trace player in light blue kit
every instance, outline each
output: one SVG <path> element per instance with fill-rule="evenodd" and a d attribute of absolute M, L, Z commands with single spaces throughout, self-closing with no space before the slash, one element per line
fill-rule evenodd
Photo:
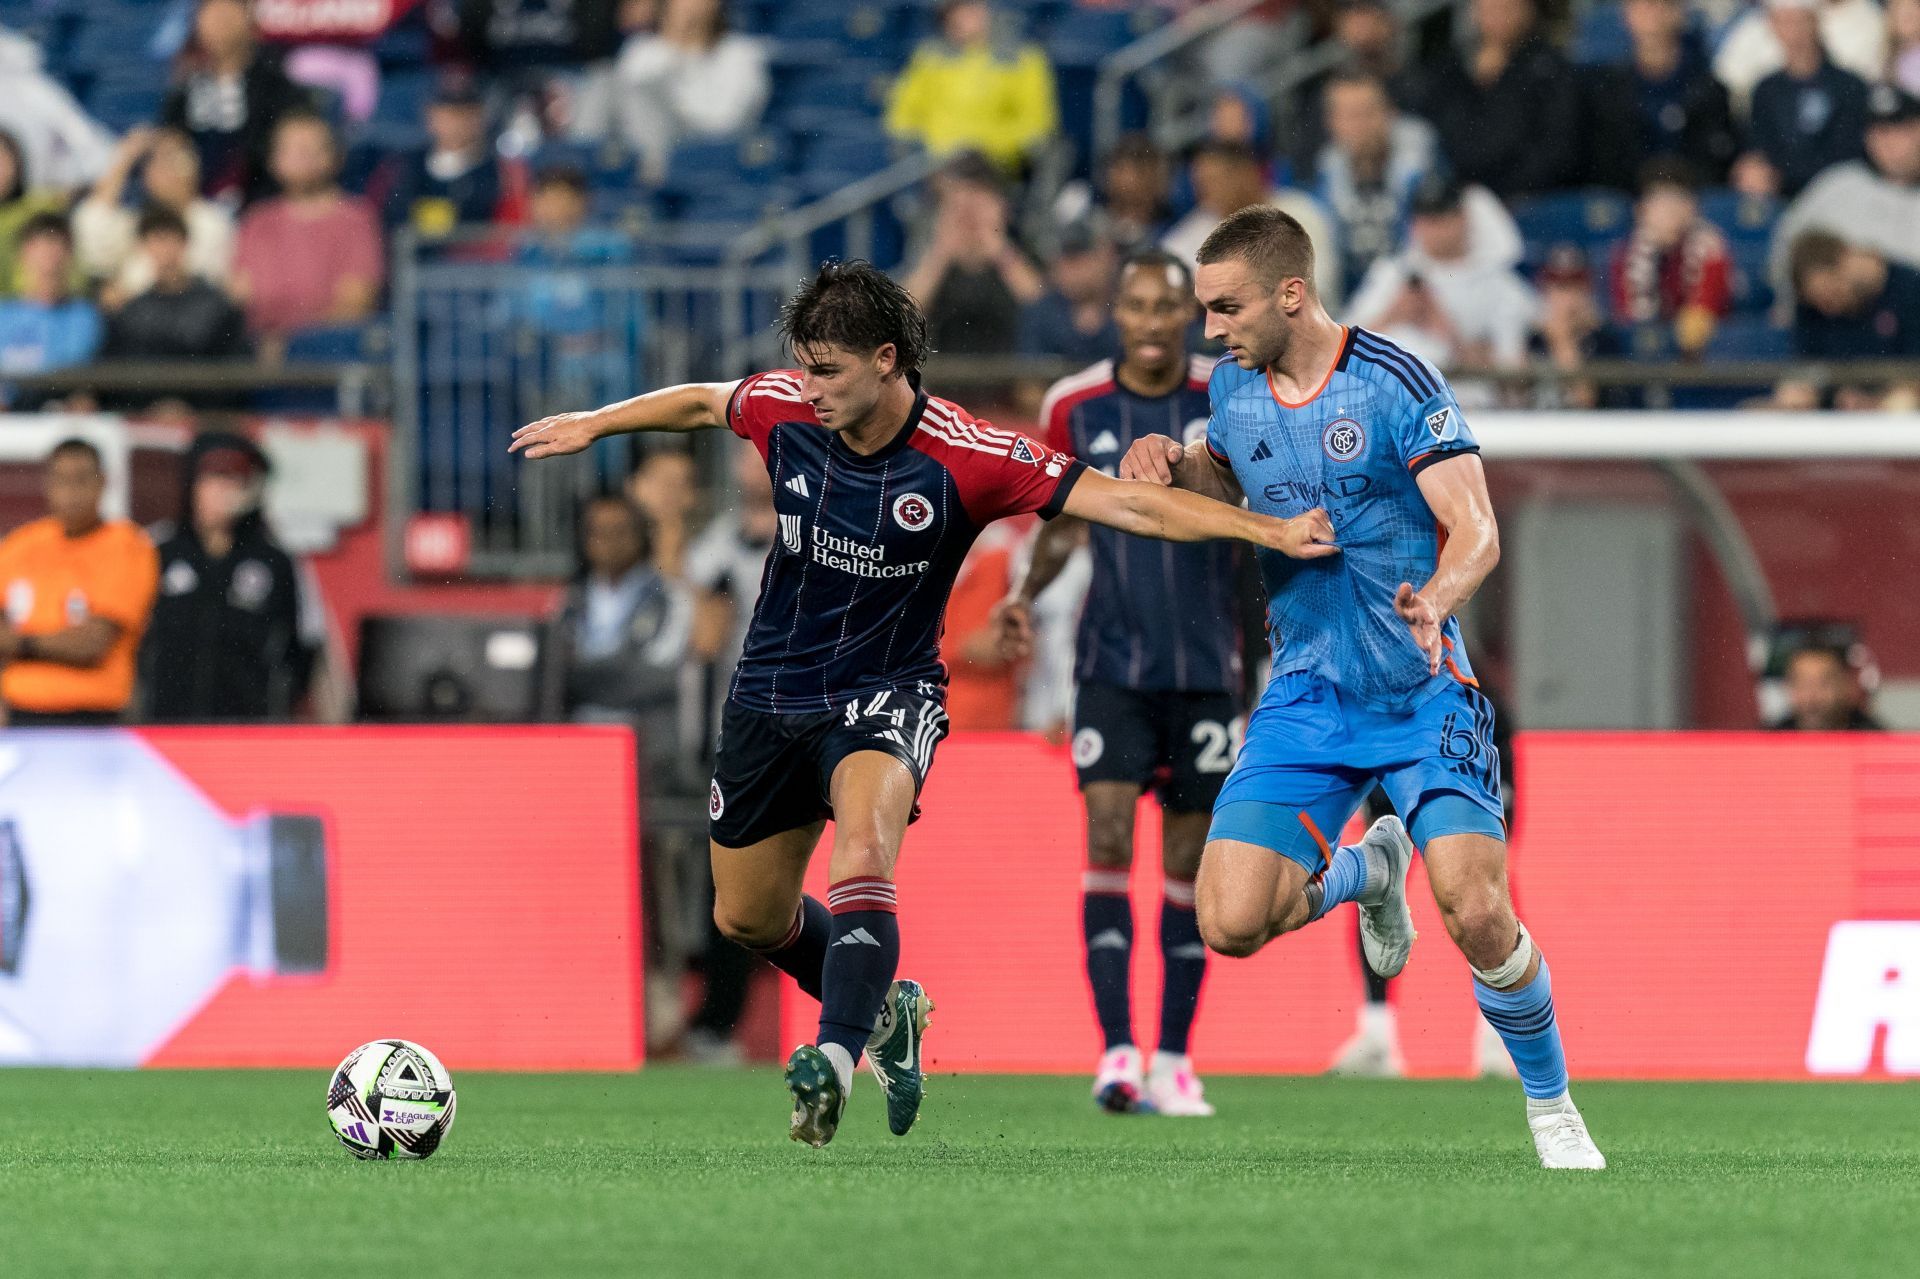
<path fill-rule="evenodd" d="M 1498 533 L 1474 439 L 1450 390 L 1432 366 L 1376 335 L 1332 321 L 1315 295 L 1311 244 L 1297 220 L 1273 207 L 1252 207 L 1225 220 L 1200 250 L 1195 292 L 1207 312 L 1207 334 L 1228 347 L 1210 380 L 1211 414 L 1205 447 L 1185 447 L 1164 435 L 1138 439 L 1122 462 L 1121 476 L 1176 485 L 1288 518 L 1324 508 L 1341 554 L 1306 560 L 1259 554 L 1271 602 L 1272 681 L 1251 719 L 1239 759 L 1217 800 L 1196 884 L 1199 929 L 1211 949 L 1241 957 L 1353 900 L 1360 911 L 1362 939 L 1376 972 L 1392 977 L 1405 965 L 1414 934 L 1404 886 L 1415 845 L 1424 851 L 1431 887 L 1449 933 L 1474 970 L 1474 996 L 1512 1055 L 1526 1092 L 1529 1126 L 1543 1167 L 1596 1170 L 1606 1166 L 1571 1099 L 1546 962 L 1510 905 L 1492 707 L 1478 690 L 1454 616 L 1499 561 Z M 1329 845 L 1376 781 L 1411 828 L 1385 817 L 1358 846 Z"/>

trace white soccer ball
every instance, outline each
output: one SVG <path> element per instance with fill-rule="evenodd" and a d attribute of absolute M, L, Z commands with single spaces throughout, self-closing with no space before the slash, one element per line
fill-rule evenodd
<path fill-rule="evenodd" d="M 400 1039 L 382 1039 L 365 1044 L 351 1052 L 332 1073 L 326 1095 L 326 1116 L 337 1138 L 359 1159 L 425 1159 L 437 1150 L 454 1123 L 456 1097 L 450 1074 L 434 1054 L 418 1044 Z"/>

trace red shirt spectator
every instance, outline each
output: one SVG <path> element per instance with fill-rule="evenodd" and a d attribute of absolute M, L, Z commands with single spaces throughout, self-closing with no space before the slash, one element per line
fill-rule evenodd
<path fill-rule="evenodd" d="M 1720 232 L 1700 215 L 1691 175 L 1681 161 L 1650 164 L 1644 175 L 1632 233 L 1615 251 L 1610 277 L 1614 320 L 1621 325 L 1672 325 L 1675 344 L 1684 354 L 1697 352 L 1706 346 L 1717 323 L 1731 308 L 1733 276 L 1729 250 Z"/>
<path fill-rule="evenodd" d="M 240 222 L 232 288 L 246 310 L 250 327 L 258 334 L 278 336 L 309 326 L 357 323 L 373 313 L 384 273 L 380 228 L 374 209 L 364 200 L 346 195 L 337 184 L 339 149 L 328 124 L 317 116 L 301 114 L 285 118 L 276 130 L 273 155 L 274 174 L 285 194 L 253 205 Z"/>

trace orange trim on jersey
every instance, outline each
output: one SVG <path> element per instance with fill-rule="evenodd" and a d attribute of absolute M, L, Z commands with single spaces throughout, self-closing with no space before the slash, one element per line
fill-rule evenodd
<path fill-rule="evenodd" d="M 1341 325 L 1342 337 L 1334 357 L 1325 374 L 1311 393 L 1304 399 L 1296 403 L 1288 401 L 1281 396 L 1274 382 L 1271 368 L 1266 369 L 1265 376 L 1270 393 L 1278 405 L 1288 409 L 1300 409 L 1312 403 L 1327 387 L 1333 374 L 1338 368 L 1348 343 L 1350 332 L 1348 326 Z"/>
<path fill-rule="evenodd" d="M 1330 868 L 1332 851 L 1329 842 L 1306 811 L 1296 813 L 1299 821 L 1311 836 L 1319 848 L 1323 864 L 1320 874 L 1324 874 L 1326 869 Z"/>
<path fill-rule="evenodd" d="M 1442 658 L 1444 665 L 1454 679 L 1464 685 L 1478 690 L 1480 686 L 1479 681 L 1475 678 L 1464 675 L 1451 656 L 1446 656 Z M 1450 652 L 1454 646 L 1451 639 L 1443 635 L 1442 639 L 1443 647 Z"/>
<path fill-rule="evenodd" d="M 1409 470 L 1413 471 L 1426 459 L 1432 456 L 1438 450 L 1431 450 L 1421 454 L 1410 460 L 1407 464 Z"/>

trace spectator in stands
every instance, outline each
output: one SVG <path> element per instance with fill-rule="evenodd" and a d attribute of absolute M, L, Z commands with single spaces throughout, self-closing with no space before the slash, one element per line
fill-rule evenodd
<path fill-rule="evenodd" d="M 1016 43 L 998 28 L 993 8 L 982 0 L 944 0 L 939 9 L 939 37 L 922 45 L 891 90 L 886 113 L 886 130 L 897 139 L 923 147 L 937 155 L 980 152 L 1010 176 L 1023 173 L 1033 156 L 1052 139 L 1058 127 L 1058 103 L 1052 67 L 1038 45 Z"/>
<path fill-rule="evenodd" d="M 1872 251 L 1899 265 L 1920 268 L 1920 161 L 1920 99 L 1890 85 L 1880 85 L 1869 93 L 1865 146 L 1867 159 L 1832 167 L 1815 180 L 1786 211 L 1774 232 L 1769 268 L 1777 294 L 1790 297 L 1789 249 L 1803 231 L 1814 229 L 1830 231 L 1848 243 Z"/>
<path fill-rule="evenodd" d="M 1431 70 L 1420 113 L 1435 125 L 1455 175 L 1463 182 L 1482 185 L 1506 201 L 1561 189 L 1580 182 L 1581 102 L 1572 69 L 1539 29 L 1534 0 L 1474 0 L 1472 7 L 1477 40 L 1464 57 L 1450 52 Z"/>
<path fill-rule="evenodd" d="M 1910 94 L 1920 94 L 1920 0 L 1888 0 L 1886 8 L 1889 43 L 1888 60 L 1884 75 L 1884 81 Z"/>
<path fill-rule="evenodd" d="M 998 173 L 988 159 L 966 152 L 951 162 L 936 179 L 936 206 L 929 243 L 903 282 L 927 314 L 930 342 L 936 350 L 954 354 L 1009 354 L 1017 349 L 1021 308 L 1042 298 L 1046 282 L 1011 237 L 1009 204 Z"/>
<path fill-rule="evenodd" d="M 424 237 L 442 237 L 463 226 L 512 225 L 524 220 L 526 199 L 524 170 L 501 159 L 489 130 L 486 106 L 478 82 L 470 76 L 450 74 L 440 78 L 424 118 L 431 145 L 406 157 L 395 186 L 383 207 L 389 227 L 408 226 Z"/>
<path fill-rule="evenodd" d="M 31 172 L 39 183 L 54 190 L 67 190 L 91 182 L 107 165 L 114 136 L 80 106 L 66 86 L 43 70 L 42 48 L 35 39 L 0 28 L 0 130 L 14 140 L 16 167 Z M 41 6 L 49 19 L 64 16 L 51 6 Z M 8 7 L 16 14 L 20 11 L 16 4 Z"/>
<path fill-rule="evenodd" d="M 245 316 L 226 294 L 192 270 L 190 229 L 176 210 L 156 204 L 141 215 L 138 225 L 138 251 L 152 278 L 146 288 L 108 316 L 103 357 L 130 360 L 235 359 L 250 355 Z"/>
<path fill-rule="evenodd" d="M 1316 198 L 1299 190 L 1270 187 L 1260 155 L 1243 144 L 1216 141 L 1202 144 L 1195 152 L 1189 169 L 1197 206 L 1163 235 L 1160 246 L 1192 263 L 1207 235 L 1227 216 L 1257 204 L 1270 204 L 1292 214 L 1307 231 L 1320 267 L 1315 281 L 1323 301 L 1336 313 L 1344 295 L 1338 265 L 1342 260 L 1332 220 Z"/>
<path fill-rule="evenodd" d="M 1208 124 L 1205 136 L 1209 140 L 1236 143 L 1249 147 L 1262 156 L 1270 156 L 1273 143 L 1271 113 L 1262 91 L 1251 83 L 1236 80 L 1215 89 L 1208 113 Z"/>
<path fill-rule="evenodd" d="M 1563 373 L 1579 373 L 1591 359 L 1617 357 L 1625 353 L 1616 331 L 1607 325 L 1595 292 L 1587 254 L 1576 244 L 1560 244 L 1550 250 L 1535 279 L 1541 302 L 1541 317 L 1533 347 Z M 1560 383 L 1557 388 L 1536 398 L 1536 407 L 1586 409 L 1601 407 L 1633 407 L 1632 396 L 1620 390 L 1603 391 L 1591 382 L 1577 379 Z"/>
<path fill-rule="evenodd" d="M 1730 25 L 1714 56 L 1713 71 L 1730 92 L 1736 112 L 1746 113 L 1753 94 L 1762 80 L 1788 64 L 1787 38 L 1774 18 L 1781 10 L 1802 10 L 1809 15 L 1829 61 L 1865 81 L 1877 81 L 1885 71 L 1888 45 L 1886 18 L 1877 0 L 1761 0 Z"/>
<path fill-rule="evenodd" d="M 1731 306 L 1733 269 L 1727 244 L 1717 228 L 1700 215 L 1695 176 L 1683 160 L 1654 161 L 1644 170 L 1631 233 L 1615 250 L 1609 279 L 1614 322 L 1625 328 L 1658 331 L 1662 340 L 1687 358 L 1701 353 Z"/>
<path fill-rule="evenodd" d="M 624 290 L 610 291 L 597 285 L 586 268 L 629 262 L 633 251 L 631 239 L 609 228 L 589 224 L 590 190 L 585 173 L 563 164 L 543 170 L 535 180 L 530 209 L 529 232 L 517 252 L 520 263 L 543 269 L 530 273 L 517 299 L 521 317 L 537 345 L 543 412 L 559 411 L 568 403 L 608 402 L 635 394 L 643 318 Z"/>
<path fill-rule="evenodd" d="M 196 438 L 182 460 L 182 490 L 178 519 L 156 530 L 161 587 L 139 655 L 143 708 L 151 722 L 237 722 L 288 720 L 305 698 L 324 639 L 324 623 L 294 561 L 272 536 L 262 506 L 270 465 L 264 453 L 247 437 L 212 431 Z"/>
<path fill-rule="evenodd" d="M 23 228 L 33 219 L 44 214 L 57 214 L 65 203 L 58 191 L 40 189 L 31 184 L 29 172 L 19 143 L 11 133 L 0 129 L 0 298 L 18 292 L 17 261 Z"/>
<path fill-rule="evenodd" d="M 194 18 L 192 43 L 184 61 L 185 74 L 162 108 L 162 123 L 189 133 L 198 149 L 203 193 L 250 202 L 271 194 L 275 177 L 271 161 L 277 124 L 285 114 L 310 108 L 311 96 L 288 78 L 277 60 L 259 47 L 248 0 L 199 0 Z"/>
<path fill-rule="evenodd" d="M 491 71 L 580 65 L 613 56 L 619 44 L 619 0 L 451 0 L 461 51 Z"/>
<path fill-rule="evenodd" d="M 122 201 L 136 167 L 140 172 L 139 184 L 149 210 L 166 209 L 182 219 L 187 230 L 186 266 L 190 274 L 218 286 L 228 280 L 234 250 L 235 228 L 233 216 L 225 206 L 202 196 L 199 189 L 199 158 L 190 137 L 176 129 L 139 127 L 129 131 L 116 148 L 110 166 L 72 212 L 78 262 L 86 276 L 103 284 L 102 301 L 110 307 L 147 290 L 156 280 L 156 265 L 145 253 L 137 225 L 141 215 Z"/>
<path fill-rule="evenodd" d="M 1692 15 L 1685 0 L 1625 0 L 1622 11 L 1632 45 L 1628 61 L 1597 80 L 1601 102 L 1623 109 L 1632 135 L 1621 150 L 1626 169 L 1606 185 L 1630 184 L 1643 164 L 1655 159 L 1678 158 L 1686 161 L 1710 184 L 1722 183 L 1739 147 L 1727 90 L 1713 75 L 1706 52 L 1691 29 Z"/>
<path fill-rule="evenodd" d="M 1392 253 L 1400 242 L 1413 190 L 1438 166 L 1437 137 L 1426 122 L 1398 111 L 1383 81 L 1360 71 L 1342 71 L 1325 81 L 1324 114 L 1329 140 L 1315 159 L 1313 193 L 1333 216 L 1341 249 L 1342 292 L 1351 294 L 1375 260 Z"/>
<path fill-rule="evenodd" d="M 1403 55 L 1403 34 L 1399 18 L 1384 0 L 1344 0 L 1335 10 L 1329 40 L 1340 56 L 1329 71 L 1311 76 L 1294 89 L 1286 153 L 1300 166 L 1310 166 L 1327 141 L 1324 112 L 1327 82 L 1335 76 L 1351 74 L 1369 75 L 1385 86 L 1396 108 L 1403 112 L 1417 112 L 1424 100 L 1424 81 L 1418 71 L 1408 66 Z"/>
<path fill-rule="evenodd" d="M 1798 300 L 1794 322 L 1795 353 L 1811 358 L 1835 360 L 1920 356 L 1920 270 L 1891 263 L 1871 250 L 1851 246 L 1830 232 L 1813 230 L 1802 233 L 1793 243 L 1790 260 L 1794 292 Z"/>
<path fill-rule="evenodd" d="M 333 129 L 319 116 L 303 112 L 286 114 L 274 132 L 272 170 L 283 194 L 250 207 L 240 222 L 232 288 L 245 308 L 252 331 L 275 346 L 289 334 L 302 328 L 360 323 L 371 314 L 377 302 L 385 270 L 378 217 L 364 199 L 346 194 L 337 183 L 341 158 Z"/>
<path fill-rule="evenodd" d="M 1736 188 L 1749 195 L 1793 197 L 1826 167 L 1857 159 L 1861 156 L 1868 92 L 1860 77 L 1830 62 L 1822 43 L 1812 0 L 1772 0 L 1768 17 L 1784 51 L 1784 66 L 1761 80 L 1752 93 L 1748 151 L 1738 160 L 1731 177 Z"/>
<path fill-rule="evenodd" d="M 1118 260 L 1113 245 L 1093 222 L 1083 220 L 1064 229 L 1056 257 L 1047 269 L 1047 292 L 1039 299 L 1026 305 L 1020 314 L 1018 348 L 1021 354 L 1040 356 L 1051 354 L 1084 366 L 1112 356 L 1118 349 L 1118 339 L 1111 315 L 1114 280 Z"/>
<path fill-rule="evenodd" d="M 64 216 L 44 212 L 29 219 L 19 232 L 16 276 L 20 287 L 17 297 L 0 300 L 0 376 L 44 373 L 86 363 L 94 357 L 102 339 L 100 312 L 91 302 L 75 297 L 72 290 L 72 237 Z M 38 407 L 44 398 L 28 393 L 15 393 L 0 385 L 0 403 L 16 409 Z"/>
<path fill-rule="evenodd" d="M 1443 368 L 1459 365 L 1516 365 L 1523 362 L 1539 313 L 1539 299 L 1513 265 L 1517 257 L 1517 235 L 1510 241 L 1511 221 L 1485 189 L 1466 188 L 1440 175 L 1430 175 L 1413 194 L 1409 244 L 1399 254 L 1378 260 L 1368 272 L 1347 313 L 1348 322 L 1377 330 Z M 1473 387 L 1456 382 L 1455 389 L 1464 401 L 1475 394 Z"/>
<path fill-rule="evenodd" d="M 693 453 L 686 448 L 667 445 L 652 447 L 643 452 L 627 482 L 626 495 L 646 516 L 649 524 L 652 568 L 663 576 L 681 582 L 687 577 L 687 559 L 703 497 Z"/>
<path fill-rule="evenodd" d="M 1060 224 L 1069 225 L 1096 213 L 1103 221 L 1110 239 L 1121 253 L 1156 242 L 1172 221 L 1170 198 L 1171 176 L 1167 157 L 1145 133 L 1132 133 L 1122 136 L 1102 160 L 1097 187 L 1082 181 L 1069 182 L 1054 205 L 1054 215 Z"/>
<path fill-rule="evenodd" d="M 101 511 L 106 479 L 99 449 L 83 439 L 68 439 L 55 446 L 47 460 L 43 485 L 49 514 L 19 527 L 0 541 L 0 596 L 6 603 L 0 624 L 0 690 L 10 726 L 111 724 L 119 720 L 133 697 L 136 652 L 154 601 L 157 578 L 156 553 L 146 534 L 129 520 L 105 520 Z"/>
<path fill-rule="evenodd" d="M 642 176 L 651 184 L 665 179 L 673 148 L 682 141 L 738 138 L 760 120 L 772 88 L 766 50 L 760 40 L 729 31 L 726 10 L 720 0 L 662 0 L 657 29 L 628 37 L 617 59 L 608 97 L 600 103 L 585 102 L 575 132 L 588 137 L 618 136 L 640 156 Z"/>
<path fill-rule="evenodd" d="M 1881 731 L 1885 728 L 1869 711 L 1869 695 L 1847 650 L 1832 644 L 1808 642 L 1795 649 L 1788 657 L 1783 675 L 1790 706 L 1788 714 L 1768 726 L 1777 731 L 1833 732 L 1838 731 Z"/>
<path fill-rule="evenodd" d="M 735 487 L 734 502 L 711 521 L 691 546 L 687 559 L 687 581 L 711 601 L 709 608 L 720 621 L 713 629 L 716 643 L 698 646 L 713 655 L 713 694 L 708 700 L 707 719 L 716 723 L 725 692 L 743 647 L 765 565 L 779 532 L 771 482 L 764 462 L 753 446 L 743 441 L 736 445 L 731 462 Z M 712 738 L 702 733 L 690 748 L 697 751 L 706 749 Z"/>

